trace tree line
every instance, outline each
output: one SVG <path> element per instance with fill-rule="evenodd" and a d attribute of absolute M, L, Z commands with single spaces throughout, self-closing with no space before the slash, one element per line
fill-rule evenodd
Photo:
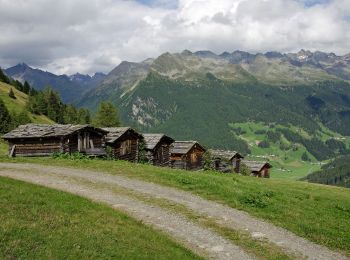
<path fill-rule="evenodd" d="M 303 179 L 314 183 L 319 183 L 328 185 L 332 185 L 345 187 L 350 188 L 350 155 L 346 155 L 348 156 L 343 156 L 335 159 L 329 163 L 322 166 L 321 170 L 310 174 Z"/>
<path fill-rule="evenodd" d="M 121 125 L 117 108 L 111 102 L 105 101 L 101 102 L 94 117 L 92 116 L 89 110 L 84 108 L 78 108 L 71 104 L 64 104 L 58 92 L 49 87 L 42 90 L 37 90 L 26 81 L 22 85 L 22 83 L 9 77 L 0 69 L 0 81 L 10 85 L 16 89 L 28 95 L 28 100 L 24 110 L 18 113 L 9 111 L 5 105 L 4 101 L 0 99 L 0 133 L 4 133 L 13 129 L 22 124 L 26 124 L 32 122 L 28 112 L 38 115 L 44 115 L 53 121 L 60 124 L 91 124 L 97 127 L 111 127 Z M 16 95 L 11 88 L 8 94 L 11 99 L 16 99 Z"/>

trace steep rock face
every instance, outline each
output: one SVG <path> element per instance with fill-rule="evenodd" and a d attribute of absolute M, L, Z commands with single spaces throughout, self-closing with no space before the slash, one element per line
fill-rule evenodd
<path fill-rule="evenodd" d="M 100 73 L 96 73 L 92 78 L 88 75 L 76 74 L 71 76 L 63 75 L 56 75 L 52 73 L 32 68 L 26 64 L 19 64 L 15 66 L 7 69 L 5 71 L 7 75 L 22 82 L 27 81 L 35 88 L 39 90 L 43 89 L 49 86 L 59 92 L 64 102 L 70 103 L 76 100 L 81 97 L 81 94 L 86 92 L 95 87 L 104 79 L 105 75 Z"/>

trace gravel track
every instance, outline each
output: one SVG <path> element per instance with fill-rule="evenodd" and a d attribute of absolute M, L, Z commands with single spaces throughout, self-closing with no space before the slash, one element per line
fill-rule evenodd
<path fill-rule="evenodd" d="M 214 232 L 195 224 L 181 216 L 156 206 L 151 205 L 129 197 L 115 193 L 107 189 L 102 189 L 91 187 L 91 185 L 85 185 L 57 176 L 51 176 L 45 173 L 32 173 L 16 170 L 0 170 L 0 176 L 9 177 L 15 179 L 20 180 L 47 187 L 60 190 L 74 194 L 99 202 L 106 204 L 116 209 L 124 212 L 145 224 L 152 226 L 157 229 L 164 232 L 172 237 L 177 241 L 197 254 L 210 259 L 255 259 L 255 257 L 248 254 L 228 240 Z"/>
<path fill-rule="evenodd" d="M 347 259 L 346 257 L 298 236 L 289 231 L 253 217 L 246 213 L 215 202 L 206 200 L 200 197 L 187 192 L 168 187 L 163 186 L 118 175 L 118 176 L 105 173 L 67 168 L 29 164 L 22 164 L 0 163 L 0 175 L 4 175 L 15 178 L 19 174 L 29 170 L 27 181 L 31 181 L 31 178 L 35 178 L 36 174 L 40 173 L 39 176 L 44 173 L 59 177 L 74 177 L 86 180 L 91 182 L 118 186 L 124 188 L 143 194 L 157 198 L 166 199 L 185 206 L 190 209 L 206 217 L 213 219 L 219 224 L 235 230 L 249 232 L 253 238 L 263 238 L 277 245 L 287 252 L 310 259 Z M 150 207 L 149 215 L 154 211 L 154 207 Z M 29 173 L 34 170 L 37 173 Z M 27 175 L 21 174 L 22 177 Z"/>

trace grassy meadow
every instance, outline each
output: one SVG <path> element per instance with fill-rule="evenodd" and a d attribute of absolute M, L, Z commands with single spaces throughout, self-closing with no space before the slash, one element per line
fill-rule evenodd
<path fill-rule="evenodd" d="M 11 110 L 11 113 L 16 113 L 18 114 L 24 110 L 25 110 L 26 105 L 28 98 L 28 96 L 24 93 L 20 91 L 19 91 L 14 87 L 9 85 L 2 82 L 0 82 L 0 99 L 4 100 L 5 105 L 10 112 Z M 47 117 L 43 115 L 35 115 L 31 113 L 28 113 L 29 118 L 35 123 L 39 123 L 52 124 L 53 122 L 52 120 Z M 7 95 L 12 87 L 12 89 L 15 95 L 16 99 L 12 99 Z"/>
<path fill-rule="evenodd" d="M 268 130 L 275 130 L 264 123 L 250 122 L 245 123 L 239 123 L 231 124 L 232 129 L 240 128 L 241 134 L 240 132 L 239 137 L 247 142 L 252 153 L 245 158 L 248 160 L 262 160 L 269 161 L 273 166 L 271 173 L 271 178 L 288 179 L 297 180 L 315 171 L 319 170 L 324 162 L 317 161 L 313 155 L 309 153 L 305 147 L 301 144 L 297 144 L 295 148 L 283 150 L 280 146 L 291 147 L 293 144 L 287 140 L 283 135 L 280 141 L 275 143 L 270 142 L 270 146 L 266 148 L 262 148 L 257 145 L 262 141 L 268 139 L 266 133 Z M 350 137 L 344 137 L 328 129 L 321 125 L 321 130 L 314 134 L 318 139 L 325 141 L 331 138 L 336 138 L 343 141 L 349 149 L 350 145 Z M 311 136 L 304 130 L 291 125 L 288 129 L 300 135 L 305 138 L 311 138 Z M 303 153 L 306 153 L 310 159 L 310 161 L 303 161 L 302 158 Z M 277 125 L 273 128 L 286 128 L 285 126 Z"/>
<path fill-rule="evenodd" d="M 0 156 L 4 156 L 3 157 L 7 155 L 8 153 L 8 147 L 7 143 L 0 138 Z"/>
<path fill-rule="evenodd" d="M 350 227 L 348 223 L 350 215 L 350 189 L 314 184 L 298 181 L 282 179 L 261 179 L 236 175 L 224 174 L 208 171 L 193 172 L 154 167 L 149 165 L 136 164 L 120 161 L 94 160 L 78 160 L 43 158 L 22 158 L 8 159 L 4 156 L 0 161 L 13 162 L 24 162 L 71 167 L 107 172 L 144 180 L 189 191 L 205 198 L 223 203 L 232 207 L 243 210 L 253 215 L 266 220 L 276 225 L 287 229 L 310 240 L 346 254 L 350 257 Z"/>
<path fill-rule="evenodd" d="M 0 259 L 141 259 L 170 259 L 200 259 L 196 255 L 174 242 L 165 235 L 123 214 L 108 207 L 71 194 L 1 177 L 0 178 Z"/>

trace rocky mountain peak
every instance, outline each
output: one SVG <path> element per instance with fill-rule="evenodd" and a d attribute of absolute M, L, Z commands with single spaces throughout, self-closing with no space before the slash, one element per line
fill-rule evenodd
<path fill-rule="evenodd" d="M 312 58 L 313 53 L 312 52 L 307 50 L 306 52 L 304 49 L 301 49 L 296 55 L 298 60 L 303 61 L 309 59 L 311 56 Z"/>

